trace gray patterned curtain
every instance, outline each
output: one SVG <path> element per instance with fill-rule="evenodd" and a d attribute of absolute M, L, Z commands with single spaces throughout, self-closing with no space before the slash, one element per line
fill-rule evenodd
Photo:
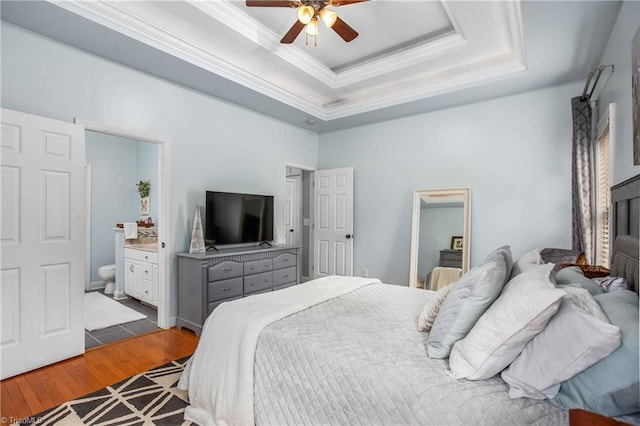
<path fill-rule="evenodd" d="M 571 99 L 573 120 L 572 169 L 572 249 L 584 252 L 588 264 L 593 264 L 594 260 L 593 255 L 594 233 L 592 218 L 592 200 L 593 196 L 592 185 L 592 149 L 591 145 L 592 111 L 589 99 L 580 96 Z"/>

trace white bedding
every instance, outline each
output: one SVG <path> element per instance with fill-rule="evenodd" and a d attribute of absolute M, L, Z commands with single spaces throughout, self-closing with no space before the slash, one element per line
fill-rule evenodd
<path fill-rule="evenodd" d="M 211 314 L 204 324 L 199 345 L 180 379 L 179 388 L 188 390 L 190 403 L 185 412 L 185 419 L 202 425 L 217 424 L 249 425 L 254 423 L 254 360 L 257 341 L 263 329 L 274 322 L 327 300 L 343 295 L 370 284 L 379 283 L 377 279 L 332 276 L 316 280 L 271 293 L 262 294 L 222 304 Z"/>

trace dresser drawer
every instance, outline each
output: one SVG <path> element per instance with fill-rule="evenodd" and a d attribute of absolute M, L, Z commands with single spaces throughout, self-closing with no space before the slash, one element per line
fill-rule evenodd
<path fill-rule="evenodd" d="M 234 300 L 240 299 L 243 297 L 234 297 L 234 298 L 222 300 L 210 303 L 208 303 L 208 311 L 207 316 L 211 314 L 211 313 L 216 307 L 225 302 L 228 302 Z M 204 324 L 204 320 L 203 318 L 203 322 Z"/>
<path fill-rule="evenodd" d="M 208 302 L 211 302 L 243 295 L 243 278 L 241 277 L 214 282 L 208 284 Z"/>
<path fill-rule="evenodd" d="M 293 282 L 295 282 L 297 278 L 296 271 L 296 266 L 287 268 L 273 271 L 273 285 L 274 287 Z"/>
<path fill-rule="evenodd" d="M 451 261 L 461 261 L 462 259 L 462 252 L 460 251 L 451 251 L 447 252 L 441 252 L 441 259 L 444 261 L 448 260 Z"/>
<path fill-rule="evenodd" d="M 273 259 L 273 268 L 274 270 L 288 267 L 296 265 L 296 255 L 288 253 L 282 253 Z"/>
<path fill-rule="evenodd" d="M 461 260 L 454 261 L 448 260 L 443 260 L 440 264 L 440 266 L 445 267 L 457 268 L 461 268 Z"/>
<path fill-rule="evenodd" d="M 265 272 L 260 274 L 250 275 L 244 277 L 244 294 L 260 291 L 266 289 L 271 289 L 272 285 L 272 272 Z"/>
<path fill-rule="evenodd" d="M 158 252 L 152 252 L 144 250 L 140 250 L 129 248 L 124 248 L 124 257 L 127 258 L 144 262 L 154 263 L 157 264 L 158 262 Z"/>
<path fill-rule="evenodd" d="M 248 262 L 244 262 L 244 274 L 246 275 L 255 274 L 272 270 L 272 259 L 261 260 Z"/>
<path fill-rule="evenodd" d="M 235 261 L 224 261 L 208 268 L 208 281 L 215 281 L 227 279 L 237 277 L 241 277 L 243 274 L 243 263 Z"/>

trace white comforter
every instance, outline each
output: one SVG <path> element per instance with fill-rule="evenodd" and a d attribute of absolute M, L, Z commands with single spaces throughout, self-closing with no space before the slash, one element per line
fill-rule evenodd
<path fill-rule="evenodd" d="M 251 425 L 255 424 L 253 395 L 254 385 L 254 361 L 257 342 L 261 332 L 266 326 L 287 316 L 328 300 L 345 294 L 367 285 L 380 282 L 377 279 L 330 276 L 271 293 L 257 295 L 220 305 L 205 322 L 199 344 L 180 380 L 179 389 L 188 390 L 190 403 L 185 412 L 185 419 L 203 425 Z"/>

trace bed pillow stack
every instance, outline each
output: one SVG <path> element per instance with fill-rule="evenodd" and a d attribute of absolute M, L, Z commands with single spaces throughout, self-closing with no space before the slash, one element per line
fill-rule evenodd
<path fill-rule="evenodd" d="M 550 277 L 553 264 L 541 265 L 536 264 L 523 269 L 508 282 L 499 297 L 480 318 L 466 337 L 455 344 L 451 352 L 449 363 L 451 373 L 457 378 L 466 378 L 472 380 L 487 379 L 499 373 L 511 363 L 520 353 L 528 342 L 545 328 L 549 320 L 558 310 L 564 291 L 556 288 Z"/>
<path fill-rule="evenodd" d="M 459 280 L 452 285 L 436 317 L 427 342 L 427 351 L 430 358 L 447 358 L 456 342 L 464 338 L 491 304 L 496 300 L 502 290 L 507 277 L 507 264 L 512 262 L 509 247 L 503 247 L 488 257 L 488 261 L 479 266 L 472 269 Z"/>
<path fill-rule="evenodd" d="M 612 353 L 620 344 L 620 329 L 610 323 L 600 307 L 587 290 L 568 286 L 565 290 L 567 294 L 561 302 L 559 311 L 553 316 L 543 331 L 536 336 L 527 344 L 522 352 L 508 368 L 501 373 L 502 377 L 510 386 L 509 394 L 510 398 L 526 397 L 534 399 L 551 399 L 558 393 L 561 383 L 571 378 Z"/>

